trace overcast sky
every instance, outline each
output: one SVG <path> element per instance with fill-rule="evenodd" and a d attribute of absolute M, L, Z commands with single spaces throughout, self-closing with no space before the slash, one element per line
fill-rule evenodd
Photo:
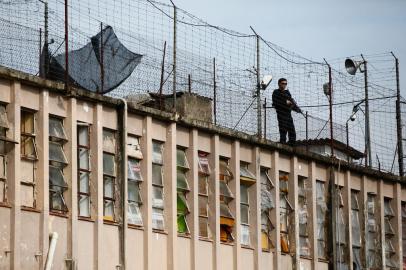
<path fill-rule="evenodd" d="M 323 58 L 331 59 L 353 55 L 364 54 L 370 54 L 393 51 L 400 60 L 401 82 L 402 95 L 406 97 L 406 0 L 311 0 L 307 1 L 299 0 L 286 0 L 282 1 L 270 0 L 207 0 L 203 1 L 191 0 L 174 0 L 176 5 L 214 25 L 218 25 L 241 32 L 250 33 L 249 25 L 253 26 L 264 38 L 285 48 L 306 57 L 319 60 Z"/>

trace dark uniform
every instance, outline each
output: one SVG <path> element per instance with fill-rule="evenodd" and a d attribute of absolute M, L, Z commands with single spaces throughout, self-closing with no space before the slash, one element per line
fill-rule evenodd
<path fill-rule="evenodd" d="M 300 113 L 301 111 L 300 109 L 294 101 L 289 91 L 290 90 L 283 90 L 277 89 L 273 91 L 272 98 L 272 106 L 276 109 L 279 128 L 280 136 L 280 143 L 286 143 L 286 136 L 288 133 L 289 143 L 292 144 L 296 141 L 296 135 L 295 128 L 291 112 L 293 110 Z M 286 104 L 288 100 L 293 103 L 290 105 Z"/>

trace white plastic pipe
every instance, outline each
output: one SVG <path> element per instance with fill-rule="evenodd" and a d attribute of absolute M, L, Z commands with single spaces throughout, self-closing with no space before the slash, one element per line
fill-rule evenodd
<path fill-rule="evenodd" d="M 57 232 L 53 232 L 50 236 L 51 236 L 50 244 L 48 252 L 46 264 L 44 270 L 51 270 L 53 261 L 53 259 L 55 251 L 58 238 L 58 234 Z"/>

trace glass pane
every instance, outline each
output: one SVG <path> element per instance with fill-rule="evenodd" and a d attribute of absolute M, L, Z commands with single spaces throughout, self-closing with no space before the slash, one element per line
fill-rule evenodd
<path fill-rule="evenodd" d="M 203 194 L 207 195 L 208 193 L 208 177 L 204 175 L 199 175 L 198 186 L 198 190 L 199 194 Z"/>
<path fill-rule="evenodd" d="M 130 224 L 142 226 L 143 225 L 141 213 L 139 205 L 136 203 L 129 203 L 128 208 L 128 223 Z"/>
<path fill-rule="evenodd" d="M 387 216 L 393 217 L 394 215 L 394 211 L 391 205 L 392 201 L 391 199 L 385 198 L 384 203 L 384 215 Z"/>
<path fill-rule="evenodd" d="M 86 170 L 90 170 L 89 154 L 89 150 L 84 148 L 79 148 L 79 168 L 82 169 Z"/>
<path fill-rule="evenodd" d="M 142 181 L 141 171 L 140 168 L 140 164 L 139 160 L 129 158 L 128 161 L 128 179 L 130 179 L 136 181 Z"/>
<path fill-rule="evenodd" d="M 261 209 L 264 210 L 269 210 L 274 208 L 275 206 L 274 200 L 272 196 L 271 192 L 268 191 L 264 189 L 262 189 L 261 192 Z"/>
<path fill-rule="evenodd" d="M 164 230 L 164 212 L 162 209 L 152 208 L 152 226 L 154 229 L 163 230 Z"/>
<path fill-rule="evenodd" d="M 0 105 L 0 127 L 8 128 L 9 126 L 7 115 L 6 109 L 5 105 Z"/>
<path fill-rule="evenodd" d="M 68 186 L 66 182 L 65 181 L 62 170 L 60 168 L 52 166 L 49 166 L 49 177 L 50 189 L 53 189 L 53 186 L 63 187 L 64 188 L 68 188 Z"/>
<path fill-rule="evenodd" d="M 164 207 L 163 198 L 163 189 L 160 187 L 153 186 L 153 192 L 152 205 L 153 207 L 162 208 Z"/>
<path fill-rule="evenodd" d="M 240 167 L 240 176 L 242 177 L 251 178 L 249 179 L 254 179 L 256 178 L 254 174 L 250 171 L 249 172 L 248 165 L 249 164 L 242 163 Z"/>
<path fill-rule="evenodd" d="M 80 179 L 79 180 L 79 192 L 88 193 L 89 193 L 89 185 L 90 177 L 89 173 L 85 172 L 80 172 L 79 175 Z"/>
<path fill-rule="evenodd" d="M 281 192 L 288 192 L 288 181 L 286 180 L 281 180 L 285 178 L 283 178 L 281 179 L 280 179 L 279 183 L 279 187 Z"/>
<path fill-rule="evenodd" d="M 89 146 L 89 127 L 87 126 L 79 125 L 77 126 L 78 138 L 78 144 L 81 146 Z"/>
<path fill-rule="evenodd" d="M 114 205 L 113 201 L 104 200 L 104 217 L 108 219 L 114 220 Z"/>
<path fill-rule="evenodd" d="M 368 194 L 367 201 L 367 207 L 368 213 L 373 214 L 374 214 L 375 210 L 375 196 L 370 194 Z"/>
<path fill-rule="evenodd" d="M 188 225 L 187 224 L 186 217 L 183 215 L 179 215 L 177 219 L 178 231 L 180 233 L 189 233 Z"/>
<path fill-rule="evenodd" d="M 63 198 L 61 193 L 57 192 L 51 192 L 50 195 L 50 206 L 51 210 L 54 210 L 63 211 L 67 208 L 65 208 Z"/>
<path fill-rule="evenodd" d="M 262 184 L 268 188 L 266 189 L 270 189 L 274 187 L 274 185 L 271 180 L 268 173 L 268 169 L 262 168 L 261 169 L 260 174 L 261 184 Z"/>
<path fill-rule="evenodd" d="M 5 181 L 0 179 L 0 202 L 4 202 L 5 200 L 6 186 Z"/>
<path fill-rule="evenodd" d="M 189 168 L 189 166 L 186 156 L 185 150 L 181 149 L 177 149 L 177 166 L 180 167 L 185 168 Z"/>
<path fill-rule="evenodd" d="M 189 209 L 185 195 L 181 193 L 178 193 L 177 196 L 177 213 L 183 215 L 187 215 L 185 214 L 189 213 Z"/>
<path fill-rule="evenodd" d="M 177 189 L 184 190 L 189 190 L 189 188 L 185 173 L 183 171 L 179 171 L 178 169 L 177 174 Z"/>
<path fill-rule="evenodd" d="M 115 176 L 115 156 L 110 154 L 104 153 L 103 154 L 103 174 L 112 175 L 110 176 Z"/>
<path fill-rule="evenodd" d="M 128 155 L 138 159 L 142 159 L 143 157 L 141 150 L 141 148 L 139 142 L 139 138 L 134 136 L 128 136 L 127 141 L 127 153 Z"/>
<path fill-rule="evenodd" d="M 199 217 L 199 236 L 204 237 L 209 237 L 208 218 L 203 217 Z"/>
<path fill-rule="evenodd" d="M 163 144 L 159 142 L 153 141 L 152 146 L 153 144 L 152 162 L 154 163 L 163 164 Z"/>
<path fill-rule="evenodd" d="M 159 185 L 163 185 L 162 172 L 162 165 L 152 164 L 152 180 L 153 184 Z"/>
<path fill-rule="evenodd" d="M 352 210 L 351 213 L 351 220 L 352 236 L 352 240 L 353 246 L 355 246 L 360 247 L 361 245 L 360 223 L 359 220 L 359 214 L 358 210 Z"/>
<path fill-rule="evenodd" d="M 318 256 L 321 258 L 326 258 L 326 246 L 324 241 L 320 241 L 319 239 L 318 244 Z"/>
<path fill-rule="evenodd" d="M 241 203 L 249 203 L 249 199 L 248 188 L 246 185 L 240 185 L 240 197 Z"/>
<path fill-rule="evenodd" d="M 6 179 L 6 157 L 1 155 L 0 156 L 0 178 L 4 179 L 5 177 Z"/>
<path fill-rule="evenodd" d="M 220 180 L 230 180 L 228 179 L 232 178 L 232 174 L 228 164 L 228 160 L 220 159 L 220 172 L 219 174 Z"/>
<path fill-rule="evenodd" d="M 141 198 L 140 194 L 139 183 L 130 181 L 128 183 L 128 199 L 129 201 L 141 203 Z"/>
<path fill-rule="evenodd" d="M 230 218 L 234 218 L 228 206 L 225 204 L 221 202 L 220 203 L 220 215 L 223 217 Z"/>
<path fill-rule="evenodd" d="M 21 111 L 21 132 L 24 133 L 34 134 L 34 113 L 33 113 L 26 111 Z"/>
<path fill-rule="evenodd" d="M 241 209 L 240 207 L 241 219 L 241 223 L 244 224 L 249 224 L 249 206 L 247 205 L 242 204 L 240 205 Z"/>
<path fill-rule="evenodd" d="M 21 136 L 21 155 L 25 157 L 33 158 L 37 158 L 37 155 L 35 147 L 35 142 L 34 138 L 22 135 Z"/>
<path fill-rule="evenodd" d="M 57 138 L 66 140 L 67 138 L 63 126 L 63 122 L 61 119 L 53 118 L 49 118 L 49 136 Z"/>
<path fill-rule="evenodd" d="M 199 172 L 205 174 L 210 174 L 211 172 L 209 164 L 208 157 L 207 159 L 208 154 L 199 152 Z"/>
<path fill-rule="evenodd" d="M 233 197 L 233 193 L 232 195 L 231 191 L 228 186 L 225 181 L 220 180 L 219 183 L 220 196 L 227 197 L 225 198 L 230 198 L 232 199 Z"/>
<path fill-rule="evenodd" d="M 67 162 L 67 160 L 63 151 L 62 145 L 58 143 L 53 142 L 49 142 L 49 160 L 57 162 L 66 164 Z"/>
<path fill-rule="evenodd" d="M 243 225 L 241 225 L 241 244 L 246 245 L 250 245 L 250 231 L 249 226 Z"/>
<path fill-rule="evenodd" d="M 105 176 L 104 179 L 104 197 L 109 198 L 114 198 L 114 179 L 110 177 Z"/>
<path fill-rule="evenodd" d="M 358 194 L 359 193 L 355 191 L 351 191 L 351 208 L 355 210 L 359 210 Z"/>
<path fill-rule="evenodd" d="M 88 217 L 90 217 L 90 197 L 85 195 L 80 195 L 79 198 L 79 216 Z"/>
<path fill-rule="evenodd" d="M 280 215 L 280 230 L 284 232 L 287 232 L 288 230 L 288 216 L 286 212 L 282 211 L 282 210 L 281 208 Z"/>
<path fill-rule="evenodd" d="M 208 216 L 208 197 L 203 196 L 199 196 L 198 198 L 199 208 L 199 215 L 202 216 Z"/>
<path fill-rule="evenodd" d="M 310 246 L 309 239 L 306 237 L 301 237 L 299 238 L 300 248 L 300 255 L 303 256 L 310 256 Z"/>
<path fill-rule="evenodd" d="M 104 129 L 103 132 L 103 151 L 114 153 L 116 152 L 116 147 L 115 132 L 108 130 Z"/>

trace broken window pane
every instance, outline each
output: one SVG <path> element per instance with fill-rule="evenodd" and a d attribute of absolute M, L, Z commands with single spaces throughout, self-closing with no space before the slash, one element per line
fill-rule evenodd
<path fill-rule="evenodd" d="M 359 210 L 358 193 L 360 192 L 352 190 L 351 191 L 351 209 L 358 210 Z"/>
<path fill-rule="evenodd" d="M 199 194 L 207 195 L 208 193 L 208 176 L 203 175 L 199 175 L 198 186 L 198 190 Z"/>
<path fill-rule="evenodd" d="M 53 142 L 49 142 L 49 160 L 52 161 L 64 164 L 67 164 L 67 160 L 63 151 L 62 145 L 58 143 Z"/>
<path fill-rule="evenodd" d="M 103 151 L 105 151 L 111 153 L 115 153 L 116 151 L 116 145 L 115 132 L 111 130 L 105 129 L 103 129 Z"/>
<path fill-rule="evenodd" d="M 35 132 L 35 128 L 34 123 L 35 121 L 34 114 L 33 112 L 25 111 L 21 111 L 21 133 L 26 134 L 34 134 Z"/>
<path fill-rule="evenodd" d="M 80 146 L 84 146 L 89 147 L 89 127 L 88 125 L 84 125 L 78 124 L 77 128 L 78 136 L 78 145 Z"/>
<path fill-rule="evenodd" d="M 160 230 L 164 230 L 164 212 L 162 209 L 152 208 L 152 227 L 155 229 Z"/>
<path fill-rule="evenodd" d="M 63 123 L 62 119 L 61 119 L 50 117 L 49 120 L 49 136 L 55 138 L 55 139 L 66 140 L 67 138 L 66 134 L 63 127 Z"/>
<path fill-rule="evenodd" d="M 308 237 L 302 237 L 302 235 L 299 239 L 300 249 L 300 255 L 303 256 L 310 256 L 310 245 Z"/>
<path fill-rule="evenodd" d="M 90 217 L 90 197 L 86 195 L 79 195 L 79 216 L 86 217 Z"/>
<path fill-rule="evenodd" d="M 353 246 L 360 247 L 361 247 L 361 240 L 360 227 L 359 214 L 358 210 L 352 210 L 351 213 L 351 219 L 352 237 L 352 242 Z"/>
<path fill-rule="evenodd" d="M 68 209 L 67 208 L 61 191 L 51 191 L 50 194 L 50 210 L 64 211 Z"/>
<path fill-rule="evenodd" d="M 384 215 L 388 217 L 394 217 L 394 211 L 391 205 L 391 199 L 387 198 L 385 198 L 384 201 Z"/>
<path fill-rule="evenodd" d="M 200 237 L 204 237 L 208 238 L 209 236 L 209 229 L 208 218 L 204 217 L 199 217 L 199 235 Z"/>
<path fill-rule="evenodd" d="M 140 192 L 139 183 L 131 181 L 129 181 L 128 184 L 128 200 L 132 202 L 142 203 L 141 199 Z"/>
<path fill-rule="evenodd" d="M 225 204 L 221 202 L 220 203 L 220 216 L 228 218 L 232 218 L 232 219 L 234 218 L 228 206 Z"/>
<path fill-rule="evenodd" d="M 163 188 L 161 187 L 153 186 L 153 191 L 152 206 L 158 208 L 162 208 L 162 210 L 164 206 L 163 199 Z"/>
<path fill-rule="evenodd" d="M 128 223 L 130 224 L 142 226 L 143 225 L 141 212 L 140 209 L 139 205 L 136 203 L 130 202 L 128 205 Z"/>
<path fill-rule="evenodd" d="M 104 219 L 110 220 L 113 221 L 114 219 L 114 201 L 108 200 L 104 200 Z"/>
<path fill-rule="evenodd" d="M 282 171 L 279 171 L 279 187 L 281 192 L 286 192 L 286 194 L 289 190 L 288 183 L 289 178 L 289 174 Z"/>
<path fill-rule="evenodd" d="M 264 189 L 262 189 L 261 192 L 261 209 L 266 210 L 264 209 L 268 209 L 269 210 L 274 208 L 275 206 L 274 200 L 273 200 L 271 192 L 268 191 Z"/>
<path fill-rule="evenodd" d="M 111 154 L 105 153 L 103 153 L 103 174 L 109 175 L 111 176 L 115 176 L 115 156 Z"/>
<path fill-rule="evenodd" d="M 22 135 L 21 136 L 21 153 L 22 157 L 32 158 L 33 159 L 37 159 L 37 153 L 36 149 L 35 138 L 33 137 Z"/>
<path fill-rule="evenodd" d="M 232 199 L 233 199 L 233 193 L 232 195 L 231 191 L 225 181 L 220 180 L 219 183 L 220 196 L 220 200 L 223 200 L 227 202 Z"/>
<path fill-rule="evenodd" d="M 53 189 L 53 185 L 54 186 L 60 187 L 66 189 L 68 188 L 68 186 L 64 178 L 62 170 L 60 168 L 52 166 L 49 166 L 49 175 L 50 189 Z"/>
<path fill-rule="evenodd" d="M 198 153 L 199 161 L 199 173 L 200 173 L 204 174 L 209 175 L 211 172 L 208 159 L 207 156 L 209 155 L 206 153 L 200 152 Z"/>
<path fill-rule="evenodd" d="M 250 230 L 249 226 L 245 225 L 241 225 L 241 244 L 246 245 L 250 245 Z"/>
<path fill-rule="evenodd" d="M 177 166 L 181 168 L 189 169 L 189 166 L 186 155 L 185 150 L 181 149 L 177 149 Z"/>
<path fill-rule="evenodd" d="M 392 235 L 394 235 L 394 230 L 389 218 L 386 217 L 384 222 L 385 226 L 385 234 Z"/>
<path fill-rule="evenodd" d="M 137 159 L 142 159 L 143 157 L 141 150 L 139 139 L 138 137 L 132 136 L 129 135 L 127 138 L 127 155 Z"/>
<path fill-rule="evenodd" d="M 189 190 L 188 182 L 187 181 L 185 172 L 177 170 L 177 189 L 182 190 Z"/>
<path fill-rule="evenodd" d="M 271 179 L 268 173 L 268 169 L 264 168 L 261 168 L 260 172 L 261 184 L 263 184 L 269 190 L 273 188 L 274 188 L 274 184 L 271 180 Z"/>
<path fill-rule="evenodd" d="M 189 213 L 189 208 L 185 195 L 181 193 L 177 193 L 177 212 L 178 214 L 185 215 Z"/>
<path fill-rule="evenodd" d="M 223 180 L 228 181 L 232 179 L 232 174 L 228 164 L 228 160 L 220 159 L 220 171 L 219 176 L 220 180 Z"/>
<path fill-rule="evenodd" d="M 153 141 L 152 146 L 153 144 L 152 162 L 158 164 L 163 164 L 163 143 L 157 142 L 158 141 Z"/>
<path fill-rule="evenodd" d="M 9 124 L 7 116 L 6 107 L 5 105 L 1 104 L 0 105 L 0 127 L 7 128 L 5 129 L 9 128 Z"/>
<path fill-rule="evenodd" d="M 153 184 L 162 186 L 163 184 L 162 166 L 161 165 L 153 164 L 152 165 L 152 182 Z"/>
<path fill-rule="evenodd" d="M 140 167 L 140 163 L 139 160 L 128 158 L 128 179 L 136 181 L 142 181 L 141 171 Z"/>
<path fill-rule="evenodd" d="M 248 164 L 242 162 L 240 165 L 240 177 L 243 181 L 245 177 L 248 180 L 255 180 L 256 178 L 254 174 L 248 169 Z"/>
<path fill-rule="evenodd" d="M 114 178 L 106 176 L 104 176 L 104 197 L 107 198 L 113 199 L 114 197 Z"/>
<path fill-rule="evenodd" d="M 203 216 L 207 217 L 208 215 L 208 197 L 204 196 L 199 196 L 199 202 L 198 200 L 199 206 L 199 216 Z"/>
<path fill-rule="evenodd" d="M 90 169 L 89 150 L 85 148 L 79 148 L 79 169 L 87 170 L 91 170 Z"/>

